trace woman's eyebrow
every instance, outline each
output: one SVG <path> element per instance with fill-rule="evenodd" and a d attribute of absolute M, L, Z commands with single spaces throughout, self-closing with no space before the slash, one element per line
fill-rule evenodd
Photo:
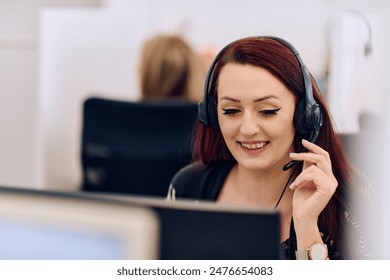
<path fill-rule="evenodd" d="M 237 99 L 227 96 L 224 96 L 219 99 L 221 100 L 227 100 L 235 102 L 239 102 L 240 104 L 241 101 Z"/>
<path fill-rule="evenodd" d="M 280 100 L 280 98 L 278 96 L 271 94 L 264 96 L 260 98 L 255 99 L 253 102 L 254 103 L 263 101 L 269 99 L 275 99 Z M 224 96 L 219 99 L 221 100 L 226 100 L 240 103 L 241 101 L 238 99 L 227 96 Z"/>
<path fill-rule="evenodd" d="M 280 100 L 280 98 L 278 96 L 271 94 L 264 96 L 260 98 L 258 98 L 253 101 L 254 103 L 263 101 L 269 99 L 276 99 Z"/>

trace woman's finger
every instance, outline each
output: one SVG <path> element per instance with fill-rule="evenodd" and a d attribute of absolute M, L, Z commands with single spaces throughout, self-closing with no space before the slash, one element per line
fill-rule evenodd
<path fill-rule="evenodd" d="M 307 162 L 311 162 L 310 163 L 315 165 L 326 172 L 329 176 L 332 171 L 331 164 L 323 155 L 316 154 L 311 152 L 307 152 L 305 153 L 290 153 L 290 158 L 296 161 L 304 161 L 306 165 L 305 167 L 308 168 L 310 165 L 307 164 Z"/>
<path fill-rule="evenodd" d="M 316 171 L 313 170 L 313 169 L 318 167 L 314 166 L 310 166 L 299 174 L 292 184 L 289 187 L 294 190 L 304 185 L 305 184 L 307 185 L 308 182 L 312 185 L 314 186 L 313 179 L 315 176 Z"/>
<path fill-rule="evenodd" d="M 308 141 L 304 139 L 302 141 L 303 146 L 308 150 L 316 154 L 318 154 L 323 155 L 330 163 L 330 157 L 328 152 L 315 144 Z"/>
<path fill-rule="evenodd" d="M 304 187 L 313 187 L 320 191 L 321 190 L 326 190 L 326 192 L 333 193 L 338 185 L 337 181 L 334 176 L 330 176 L 322 170 L 313 164 L 312 166 L 302 172 L 294 181 L 289 187 L 293 190 Z"/>

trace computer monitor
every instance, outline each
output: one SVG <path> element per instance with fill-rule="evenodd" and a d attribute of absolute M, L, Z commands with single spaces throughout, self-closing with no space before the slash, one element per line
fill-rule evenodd
<path fill-rule="evenodd" d="M 158 259 L 159 245 L 159 221 L 157 215 L 151 210 L 146 207 L 125 205 L 118 205 L 112 201 L 66 193 L 38 191 L 0 187 L 0 259 L 7 260 L 77 260 L 86 259 L 90 260 L 146 259 Z"/>
<path fill-rule="evenodd" d="M 160 244 L 159 259 L 172 260 L 178 259 L 183 260 L 242 260 L 246 259 L 271 260 L 283 258 L 280 236 L 280 220 L 278 211 L 249 206 L 225 205 L 212 202 L 184 200 L 168 201 L 164 199 L 122 195 L 116 195 L 108 196 L 104 195 L 105 198 L 129 205 L 149 207 L 155 210 L 160 220 Z"/>
<path fill-rule="evenodd" d="M 279 220 L 277 214 L 272 212 L 242 210 L 234 209 L 230 207 L 216 207 L 220 205 L 214 205 L 211 207 L 197 207 L 181 209 L 175 208 L 157 208 L 158 212 L 162 221 L 160 259 L 214 259 L 218 260 L 231 259 L 280 259 L 281 255 L 281 251 L 279 233 Z"/>

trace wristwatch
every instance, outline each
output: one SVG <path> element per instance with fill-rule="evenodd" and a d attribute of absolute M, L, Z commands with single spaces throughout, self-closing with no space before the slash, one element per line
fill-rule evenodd
<path fill-rule="evenodd" d="M 327 246 L 324 244 L 316 242 L 317 243 L 312 244 L 310 248 L 309 249 L 296 251 L 296 259 L 299 260 L 324 260 L 328 259 L 328 253 Z"/>

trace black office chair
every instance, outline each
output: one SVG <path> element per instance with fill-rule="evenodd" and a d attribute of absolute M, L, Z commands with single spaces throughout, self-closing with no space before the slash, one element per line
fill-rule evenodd
<path fill-rule="evenodd" d="M 173 102 L 156 103 L 148 102 L 131 102 L 98 98 L 89 98 L 84 102 L 83 113 L 82 143 L 81 147 L 83 178 L 82 190 L 87 191 L 123 193 L 166 197 L 170 181 L 176 172 L 191 161 L 193 128 L 197 117 L 197 104 L 193 103 Z"/>

